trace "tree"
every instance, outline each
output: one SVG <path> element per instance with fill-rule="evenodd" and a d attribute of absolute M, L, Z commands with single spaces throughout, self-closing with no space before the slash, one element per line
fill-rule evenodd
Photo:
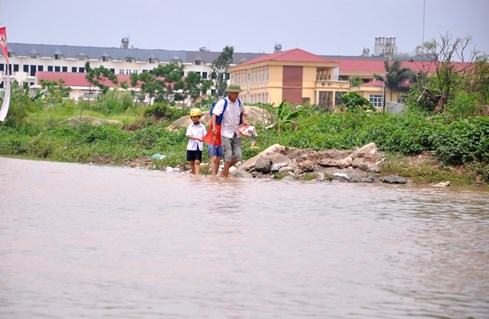
<path fill-rule="evenodd" d="M 393 61 L 391 64 L 388 60 L 384 62 L 385 72 L 385 76 L 377 75 L 373 76 L 378 80 L 384 82 L 385 88 L 388 88 L 390 92 L 390 100 L 392 100 L 392 91 L 405 92 L 409 91 L 409 83 L 415 79 L 415 74 L 410 69 L 406 68 L 401 68 L 401 62 L 398 60 Z M 384 91 L 384 104 L 385 102 L 385 89 Z"/>
<path fill-rule="evenodd" d="M 194 100 L 198 97 L 204 92 L 207 92 L 212 85 L 212 81 L 208 80 L 202 79 L 199 73 L 193 72 L 189 72 L 187 76 L 185 77 L 184 82 L 184 92 Z"/>
<path fill-rule="evenodd" d="M 465 82 L 464 89 L 470 92 L 478 94 L 481 104 L 489 104 L 489 63 L 488 58 L 484 56 L 478 59 L 473 68 L 468 74 Z"/>
<path fill-rule="evenodd" d="M 351 87 L 359 87 L 362 83 L 363 85 L 363 81 L 362 79 L 358 77 L 354 77 L 354 78 L 349 79 Z"/>
<path fill-rule="evenodd" d="M 370 102 L 366 98 L 355 92 L 349 92 L 345 94 L 344 94 L 341 99 L 342 104 L 344 104 L 347 110 L 348 111 L 369 110 L 374 110 L 374 109 Z"/>
<path fill-rule="evenodd" d="M 468 54 L 468 49 L 471 41 L 471 37 L 467 37 L 452 39 L 451 35 L 447 33 L 441 37 L 439 41 L 435 40 L 432 41 L 431 51 L 429 52 L 435 67 L 435 72 L 431 82 L 433 87 L 430 89 L 440 96 L 434 110 L 435 114 L 444 112 L 446 103 L 453 97 L 455 91 L 460 85 L 465 77 L 466 73 L 472 66 L 472 64 L 480 53 L 474 50 Z"/>
<path fill-rule="evenodd" d="M 187 76 L 184 76 L 184 70 L 183 65 L 174 63 L 164 65 L 160 65 L 149 72 L 145 72 L 131 75 L 131 86 L 135 87 L 138 83 L 141 87 L 141 92 L 148 95 L 150 102 L 155 101 L 162 101 L 171 102 L 177 100 L 183 100 L 188 97 L 194 99 L 201 95 L 201 92 L 206 92 L 212 84 L 211 81 L 202 79 L 198 73 L 193 72 L 189 72 Z"/>
<path fill-rule="evenodd" d="M 87 73 L 86 76 L 87 81 L 91 84 L 91 86 L 95 86 L 99 88 L 104 95 L 108 91 L 109 87 L 103 83 L 108 80 L 115 85 L 118 83 L 116 75 L 112 71 L 108 69 L 103 66 L 100 66 L 96 68 L 91 68 L 89 62 L 86 62 L 85 67 Z M 90 88 L 90 96 L 91 94 L 91 87 Z"/>
<path fill-rule="evenodd" d="M 162 92 L 164 89 L 160 82 L 155 75 L 150 72 L 145 72 L 138 74 L 134 74 L 136 73 L 131 74 L 131 86 L 136 87 L 139 82 L 142 95 L 148 95 L 150 103 L 151 104 L 157 93 Z"/>
<path fill-rule="evenodd" d="M 216 92 L 217 96 L 222 96 L 227 88 L 227 80 L 226 76 L 228 73 L 229 66 L 233 61 L 234 46 L 225 46 L 219 56 L 213 61 L 212 65 L 214 84 L 215 82 Z"/>
<path fill-rule="evenodd" d="M 71 88 L 65 86 L 63 80 L 55 81 L 50 81 L 42 80 L 41 83 L 42 90 L 40 94 L 47 100 L 49 104 L 60 103 L 64 98 L 68 97 L 71 90 Z"/>
<path fill-rule="evenodd" d="M 416 55 L 424 57 L 431 59 L 435 56 L 434 55 L 436 48 L 436 41 L 432 40 L 433 41 L 427 41 L 420 45 L 416 47 Z"/>

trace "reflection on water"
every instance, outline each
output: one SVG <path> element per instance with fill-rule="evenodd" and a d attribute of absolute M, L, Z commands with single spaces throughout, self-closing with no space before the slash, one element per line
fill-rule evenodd
<path fill-rule="evenodd" d="M 0 318 L 225 318 L 317 317 L 322 318 L 489 318 L 489 194 L 462 191 L 333 183 L 307 183 L 211 179 L 152 171 L 6 159 L 0 157 Z"/>

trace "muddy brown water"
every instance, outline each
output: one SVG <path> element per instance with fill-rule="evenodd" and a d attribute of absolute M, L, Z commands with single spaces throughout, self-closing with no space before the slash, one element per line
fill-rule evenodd
<path fill-rule="evenodd" d="M 0 158 L 0 318 L 489 318 L 489 193 L 449 189 L 418 188 L 410 186 L 358 185 L 337 183 L 312 183 L 196 178 L 187 175 L 134 169 L 45 162 Z"/>

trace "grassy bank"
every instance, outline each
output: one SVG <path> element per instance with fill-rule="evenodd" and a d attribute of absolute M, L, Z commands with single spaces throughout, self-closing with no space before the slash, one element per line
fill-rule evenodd
<path fill-rule="evenodd" d="M 440 116 L 428 116 L 418 113 L 407 113 L 402 115 L 362 112 L 326 113 L 310 108 L 304 108 L 294 125 L 284 124 L 280 130 L 259 128 L 258 148 L 251 148 L 248 139 L 244 141 L 244 158 L 250 158 L 272 144 L 278 143 L 282 145 L 319 150 L 328 149 L 351 149 L 373 141 L 388 154 L 384 169 L 385 174 L 397 174 L 410 178 L 416 182 L 427 183 L 449 180 L 456 184 L 473 184 L 477 180 L 489 183 L 489 117 L 472 117 L 457 119 Z M 100 105 L 77 104 L 66 101 L 45 107 L 33 105 L 21 109 L 19 104 L 13 106 L 11 117 L 5 124 L 0 124 L 0 155 L 36 158 L 59 161 L 121 165 L 157 153 L 165 154 L 165 159 L 154 162 L 155 167 L 184 165 L 186 140 L 183 132 L 170 132 L 165 129 L 170 122 L 186 112 L 166 105 L 146 106 L 130 106 L 118 112 L 109 112 Z M 67 120 L 82 116 L 117 121 L 112 124 L 94 125 L 87 123 L 74 123 Z"/>

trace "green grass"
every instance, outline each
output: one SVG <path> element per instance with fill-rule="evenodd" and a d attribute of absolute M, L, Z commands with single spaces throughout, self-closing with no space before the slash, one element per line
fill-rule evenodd
<path fill-rule="evenodd" d="M 251 148 L 249 139 L 243 139 L 243 158 L 248 159 L 273 144 L 278 143 L 286 146 L 319 150 L 330 149 L 352 149 L 373 141 L 389 155 L 384 167 L 385 174 L 399 174 L 422 184 L 449 180 L 456 184 L 472 184 L 476 173 L 480 175 L 485 182 L 489 182 L 489 117 L 475 117 L 456 119 L 439 116 L 431 117 L 417 113 L 394 115 L 379 113 L 351 112 L 330 114 L 311 109 L 305 109 L 297 120 L 297 129 L 285 124 L 279 135 L 276 130 L 257 127 L 259 135 L 256 148 Z M 0 125 L 0 155 L 15 156 L 72 162 L 90 162 L 119 165 L 160 152 L 167 157 L 163 160 L 153 162 L 156 168 L 185 165 L 186 140 L 183 130 L 179 132 L 168 132 L 165 127 L 175 118 L 183 114 L 181 109 L 174 110 L 171 106 L 166 105 L 130 107 L 121 112 L 110 112 L 100 107 L 66 101 L 46 108 L 35 105 L 23 109 L 14 103 L 12 120 Z M 81 115 L 100 119 L 121 121 L 123 125 L 103 125 L 95 126 L 88 124 L 67 125 L 66 119 Z M 431 151 L 440 162 L 422 162 L 412 165 L 409 156 Z M 161 122 L 153 117 L 155 110 L 164 115 Z M 462 166 L 467 168 L 463 175 L 458 173 L 454 166 Z M 207 161 L 207 155 L 205 151 L 203 161 Z"/>
<path fill-rule="evenodd" d="M 408 157 L 398 153 L 386 153 L 386 159 L 382 166 L 382 175 L 399 175 L 410 179 L 414 182 L 420 184 L 429 184 L 450 181 L 453 186 L 458 186 L 475 185 L 475 172 L 469 169 L 464 169 L 459 171 L 452 167 L 443 164 L 431 158 L 426 159 L 421 161 L 417 161 L 416 158 Z"/>

